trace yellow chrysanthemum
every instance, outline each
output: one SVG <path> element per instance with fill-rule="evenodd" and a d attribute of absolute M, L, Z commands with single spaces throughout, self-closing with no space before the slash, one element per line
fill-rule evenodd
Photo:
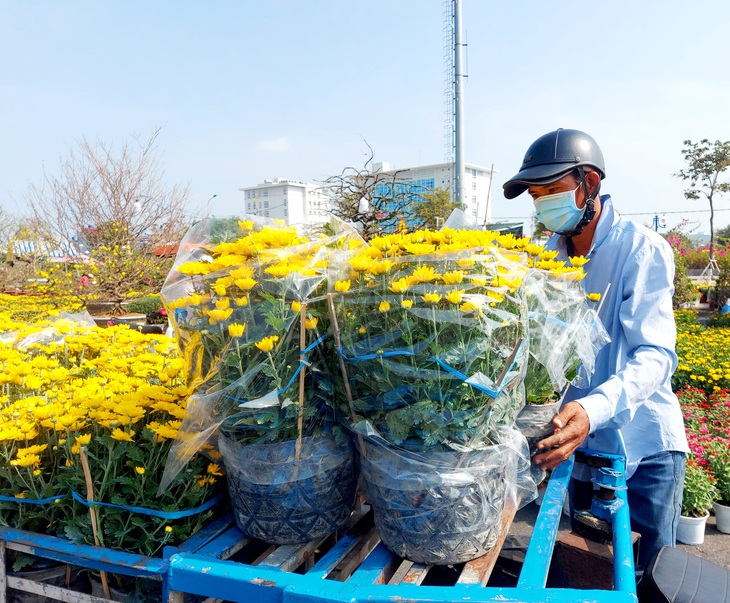
<path fill-rule="evenodd" d="M 305 329 L 308 330 L 312 330 L 316 328 L 318 323 L 319 318 L 313 317 L 307 317 L 305 320 Z"/>
<path fill-rule="evenodd" d="M 132 442 L 135 432 L 133 431 L 128 432 L 124 431 L 119 428 L 115 428 L 110 436 L 115 440 L 124 442 L 124 441 L 128 442 Z"/>
<path fill-rule="evenodd" d="M 259 341 L 255 343 L 256 347 L 263 352 L 269 352 L 273 349 L 275 344 L 279 340 L 279 336 L 273 335 L 272 336 L 264 337 Z"/>
<path fill-rule="evenodd" d="M 384 300 L 385 301 L 381 301 L 378 308 L 379 312 L 383 313 L 389 311 L 391 306 L 389 302 Z"/>
<path fill-rule="evenodd" d="M 431 304 L 436 304 L 440 302 L 442 298 L 441 294 L 433 293 L 428 293 L 421 296 L 421 297 L 424 302 Z"/>
<path fill-rule="evenodd" d="M 234 337 L 239 337 L 243 335 L 245 331 L 246 325 L 245 323 L 241 324 L 242 323 L 233 323 L 228 326 L 228 332 L 229 336 Z"/>
<path fill-rule="evenodd" d="M 350 290 L 351 284 L 351 280 L 339 280 L 335 282 L 334 287 L 335 291 L 344 293 Z"/>
<path fill-rule="evenodd" d="M 459 290 L 451 290 L 446 296 L 447 301 L 453 304 L 457 305 L 461 303 L 463 298 L 464 292 Z"/>

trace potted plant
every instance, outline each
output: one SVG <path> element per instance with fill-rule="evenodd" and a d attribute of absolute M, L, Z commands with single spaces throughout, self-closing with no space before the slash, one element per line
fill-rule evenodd
<path fill-rule="evenodd" d="M 677 533 L 677 540 L 685 544 L 697 545 L 703 543 L 706 522 L 717 495 L 717 491 L 714 484 L 714 478 L 704 469 L 700 466 L 693 457 L 687 460 L 684 484 L 681 515 Z"/>
<path fill-rule="evenodd" d="M 64 317 L 49 324 L 27 325 L 20 330 L 13 346 L 6 347 L 5 398 L 0 405 L 0 424 L 4 425 L 0 439 L 0 524 L 68 539 L 73 544 L 94 544 L 144 556 L 160 556 L 163 546 L 181 543 L 202 527 L 214 514 L 221 469 L 202 455 L 196 455 L 161 498 L 156 493 L 171 445 L 184 412 L 188 393 L 174 343 L 170 338 L 149 337 L 122 326 L 99 330 Z M 131 589 L 150 587 L 150 581 L 118 576 Z M 14 571 L 37 557 L 12 555 Z"/>
<path fill-rule="evenodd" d="M 717 491 L 717 499 L 713 505 L 716 521 L 716 526 L 719 531 L 725 533 L 730 533 L 730 451 L 727 440 L 717 440 L 710 445 L 708 452 L 710 469 L 715 480 L 715 484 Z"/>
<path fill-rule="evenodd" d="M 583 275 L 582 266 L 588 261 L 582 257 L 569 258 L 570 265 L 576 270 L 572 272 L 561 272 L 553 270 L 554 251 L 543 251 L 532 258 L 531 269 L 523 280 L 522 286 L 528 307 L 529 355 L 524 382 L 526 403 L 517 417 L 516 427 L 526 436 L 531 453 L 535 453 L 537 443 L 554 432 L 552 421 L 559 411 L 568 387 L 571 383 L 581 386 L 593 372 L 596 354 L 609 339 L 595 309 L 601 294 L 588 294 L 588 301 L 579 281 Z M 531 469 L 534 479 L 539 482 L 543 476 L 539 466 L 532 464 Z"/>
<path fill-rule="evenodd" d="M 527 239 L 485 231 L 443 229 L 437 231 L 421 231 L 377 237 L 339 261 L 330 281 L 335 350 L 342 379 L 339 396 L 358 445 L 365 498 L 373 505 L 376 524 L 383 542 L 395 553 L 414 561 L 430 564 L 446 564 L 467 561 L 488 552 L 500 533 L 503 508 L 507 502 L 518 504 L 518 472 L 529 463 L 525 438 L 512 427 L 524 400 L 523 380 L 527 355 L 527 308 L 520 284 L 529 270 L 530 250 L 538 254 L 543 248 L 527 249 Z M 555 261 L 553 271 L 577 273 L 577 269 Z M 530 499 L 535 497 L 535 486 L 532 482 Z"/>
<path fill-rule="evenodd" d="M 327 246 L 341 243 L 345 235 L 323 238 L 302 228 L 288 227 L 255 219 L 212 219 L 194 226 L 184 239 L 174 265 L 161 294 L 190 372 L 189 382 L 194 390 L 178 441 L 171 454 L 161 492 L 193 451 L 213 441 L 222 454 L 236 522 L 245 534 L 271 543 L 295 544 L 334 532 L 350 513 L 355 502 L 355 470 L 349 437 L 339 429 L 327 365 L 323 358 L 327 316 L 324 288 Z"/>

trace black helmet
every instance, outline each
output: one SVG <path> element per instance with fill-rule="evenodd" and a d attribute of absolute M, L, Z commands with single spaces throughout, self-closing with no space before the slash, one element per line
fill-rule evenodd
<path fill-rule="evenodd" d="M 503 185 L 504 194 L 507 199 L 513 199 L 526 190 L 529 185 L 547 184 L 556 180 L 577 167 L 586 166 L 591 167 L 600 174 L 602 180 L 605 176 L 605 166 L 602 153 L 595 140 L 585 132 L 569 129 L 559 129 L 539 137 L 528 149 L 519 172 Z"/>

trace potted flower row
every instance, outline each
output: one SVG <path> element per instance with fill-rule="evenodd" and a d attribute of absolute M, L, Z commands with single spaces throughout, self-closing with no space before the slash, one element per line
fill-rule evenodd
<path fill-rule="evenodd" d="M 366 498 L 374 508 L 376 525 L 385 544 L 399 555 L 426 563 L 456 563 L 475 558 L 491 548 L 500 532 L 503 508 L 535 496 L 535 484 L 528 472 L 529 452 L 525 438 L 513 425 L 525 401 L 525 374 L 529 355 L 545 358 L 553 325 L 569 326 L 576 317 L 596 322 L 595 313 L 546 310 L 542 335 L 530 342 L 530 309 L 524 284 L 534 272 L 532 291 L 537 297 L 550 281 L 552 302 L 567 297 L 584 309 L 580 266 L 555 261 L 554 253 L 511 236 L 485 231 L 423 231 L 378 237 L 365 244 L 353 231 L 330 229 L 327 236 L 249 218 L 202 222 L 188 233 L 161 294 L 189 367 L 194 390 L 160 490 L 182 468 L 188 455 L 206 443 L 216 444 L 222 453 L 239 526 L 246 533 L 270 542 L 301 542 L 327 533 L 344 520 L 354 501 L 354 467 L 350 441 L 355 443 Z M 565 383 L 580 356 L 572 344 L 559 353 L 562 364 L 548 362 L 550 387 Z M 291 510 L 306 500 L 306 514 Z"/>

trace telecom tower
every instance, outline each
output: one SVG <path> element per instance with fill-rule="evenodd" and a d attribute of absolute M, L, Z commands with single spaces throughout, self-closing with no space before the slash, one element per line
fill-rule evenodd
<path fill-rule="evenodd" d="M 445 160 L 453 163 L 452 198 L 455 202 L 462 203 L 464 198 L 463 187 L 464 168 L 463 83 L 466 76 L 463 64 L 463 49 L 461 23 L 461 0 L 444 0 L 443 8 L 444 28 L 444 69 L 445 101 L 445 141 L 446 151 Z"/>

